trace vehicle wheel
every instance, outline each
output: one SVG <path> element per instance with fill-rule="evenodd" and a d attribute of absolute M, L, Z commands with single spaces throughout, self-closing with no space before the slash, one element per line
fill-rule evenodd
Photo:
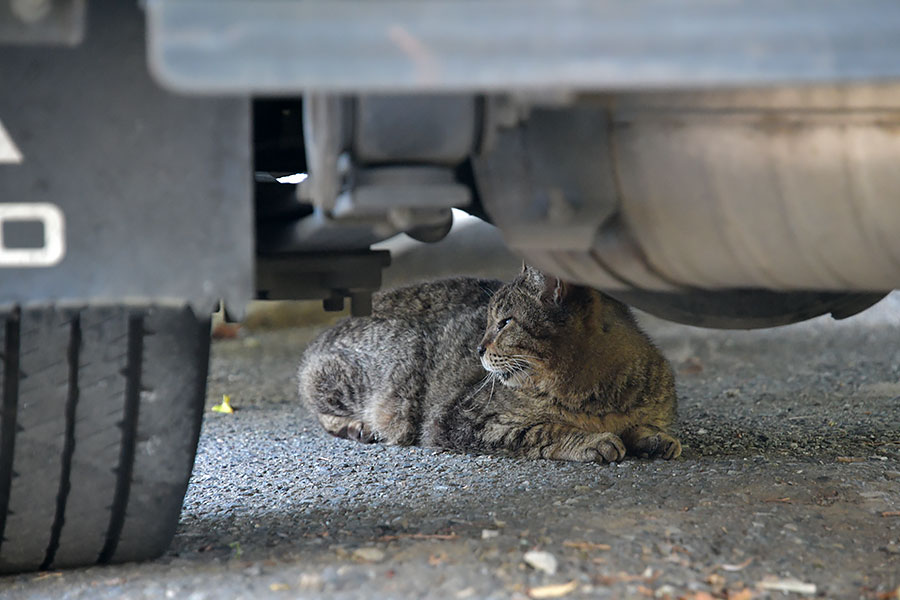
<path fill-rule="evenodd" d="M 16 309 L 0 314 L 0 399 L 0 571 L 11 572 L 147 559 L 162 554 L 174 534 L 196 451 L 205 394 L 209 344 L 209 324 L 197 319 L 188 307 L 114 306 L 71 308 L 55 307 Z"/>

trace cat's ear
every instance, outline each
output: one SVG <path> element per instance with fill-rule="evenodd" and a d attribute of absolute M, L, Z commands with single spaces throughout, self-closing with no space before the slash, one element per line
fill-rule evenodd
<path fill-rule="evenodd" d="M 540 271 L 530 266 L 523 261 L 522 270 L 520 276 L 524 278 L 529 284 L 531 287 L 536 288 L 536 291 L 543 289 L 545 278 L 544 274 Z"/>
<path fill-rule="evenodd" d="M 572 289 L 572 286 L 566 282 L 556 277 L 544 275 L 544 288 L 541 297 L 544 302 L 558 306 L 564 303 Z"/>
<path fill-rule="evenodd" d="M 523 263 L 523 268 L 521 276 L 524 277 L 527 284 L 537 295 L 542 301 L 548 304 L 559 305 L 563 304 L 573 289 L 572 285 L 554 276 L 545 274 L 541 271 Z"/>

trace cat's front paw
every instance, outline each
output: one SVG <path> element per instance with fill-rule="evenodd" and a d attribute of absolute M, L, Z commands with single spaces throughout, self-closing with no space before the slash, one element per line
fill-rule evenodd
<path fill-rule="evenodd" d="M 646 428 L 640 431 L 641 435 L 633 436 L 633 441 L 628 435 L 625 440 L 629 441 L 629 451 L 636 456 L 643 458 L 662 458 L 667 460 L 676 458 L 681 455 L 682 449 L 679 440 L 664 431 L 658 430 L 653 431 Z"/>
<path fill-rule="evenodd" d="M 338 435 L 345 438 L 366 444 L 374 443 L 378 441 L 377 436 L 368 425 L 360 421 L 353 421 L 347 425 L 345 430 L 343 431 L 343 435 Z"/>
<path fill-rule="evenodd" d="M 615 434 L 608 432 L 598 434 L 594 445 L 597 455 L 595 461 L 608 463 L 621 461 L 625 457 L 626 449 L 622 440 Z"/>
<path fill-rule="evenodd" d="M 367 444 L 374 443 L 379 441 L 377 434 L 366 424 L 362 420 L 357 420 L 347 417 L 319 414 L 319 421 L 327 432 L 336 437 L 347 439 Z"/>
<path fill-rule="evenodd" d="M 623 459 L 626 453 L 626 448 L 619 436 L 609 432 L 586 434 L 568 457 L 563 457 L 569 460 L 588 462 L 595 462 L 606 463 L 617 462 Z"/>

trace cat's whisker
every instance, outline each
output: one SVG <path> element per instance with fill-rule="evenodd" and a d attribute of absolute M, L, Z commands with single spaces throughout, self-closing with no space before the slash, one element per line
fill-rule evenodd
<path fill-rule="evenodd" d="M 533 364 L 523 360 L 519 359 L 515 359 L 508 362 L 510 368 L 515 371 L 528 371 L 534 368 Z"/>
<path fill-rule="evenodd" d="M 493 298 L 493 297 L 499 289 L 491 289 L 482 284 L 478 283 L 479 286 L 487 295 L 489 299 Z"/>
<path fill-rule="evenodd" d="M 480 381 L 476 388 L 468 395 L 464 401 L 464 404 L 470 401 L 490 382 L 494 379 L 496 374 L 492 372 L 488 372 L 486 376 Z M 467 409 L 462 409 L 468 412 L 475 410 L 474 406 Z"/>
<path fill-rule="evenodd" d="M 531 361 L 523 359 L 517 358 L 511 358 L 510 361 L 512 364 L 523 365 L 532 366 L 533 364 Z"/>
<path fill-rule="evenodd" d="M 495 383 L 498 377 L 495 373 L 492 373 L 491 382 L 491 388 L 488 401 L 485 405 L 485 409 L 489 408 L 494 394 L 494 389 Z"/>
<path fill-rule="evenodd" d="M 478 393 L 480 390 L 484 388 L 489 381 L 493 373 L 488 373 L 477 385 L 477 387 L 470 395 L 467 399 L 471 399 L 471 397 Z"/>

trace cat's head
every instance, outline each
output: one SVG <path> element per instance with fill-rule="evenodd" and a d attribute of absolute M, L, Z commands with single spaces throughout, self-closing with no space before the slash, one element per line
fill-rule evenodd
<path fill-rule="evenodd" d="M 568 283 L 525 265 L 518 277 L 498 290 L 489 303 L 486 331 L 477 349 L 483 367 L 509 387 L 525 387 L 548 390 L 554 386 L 552 380 L 560 375 L 553 370 L 557 367 L 560 346 L 583 334 L 591 304 L 591 290 Z"/>

